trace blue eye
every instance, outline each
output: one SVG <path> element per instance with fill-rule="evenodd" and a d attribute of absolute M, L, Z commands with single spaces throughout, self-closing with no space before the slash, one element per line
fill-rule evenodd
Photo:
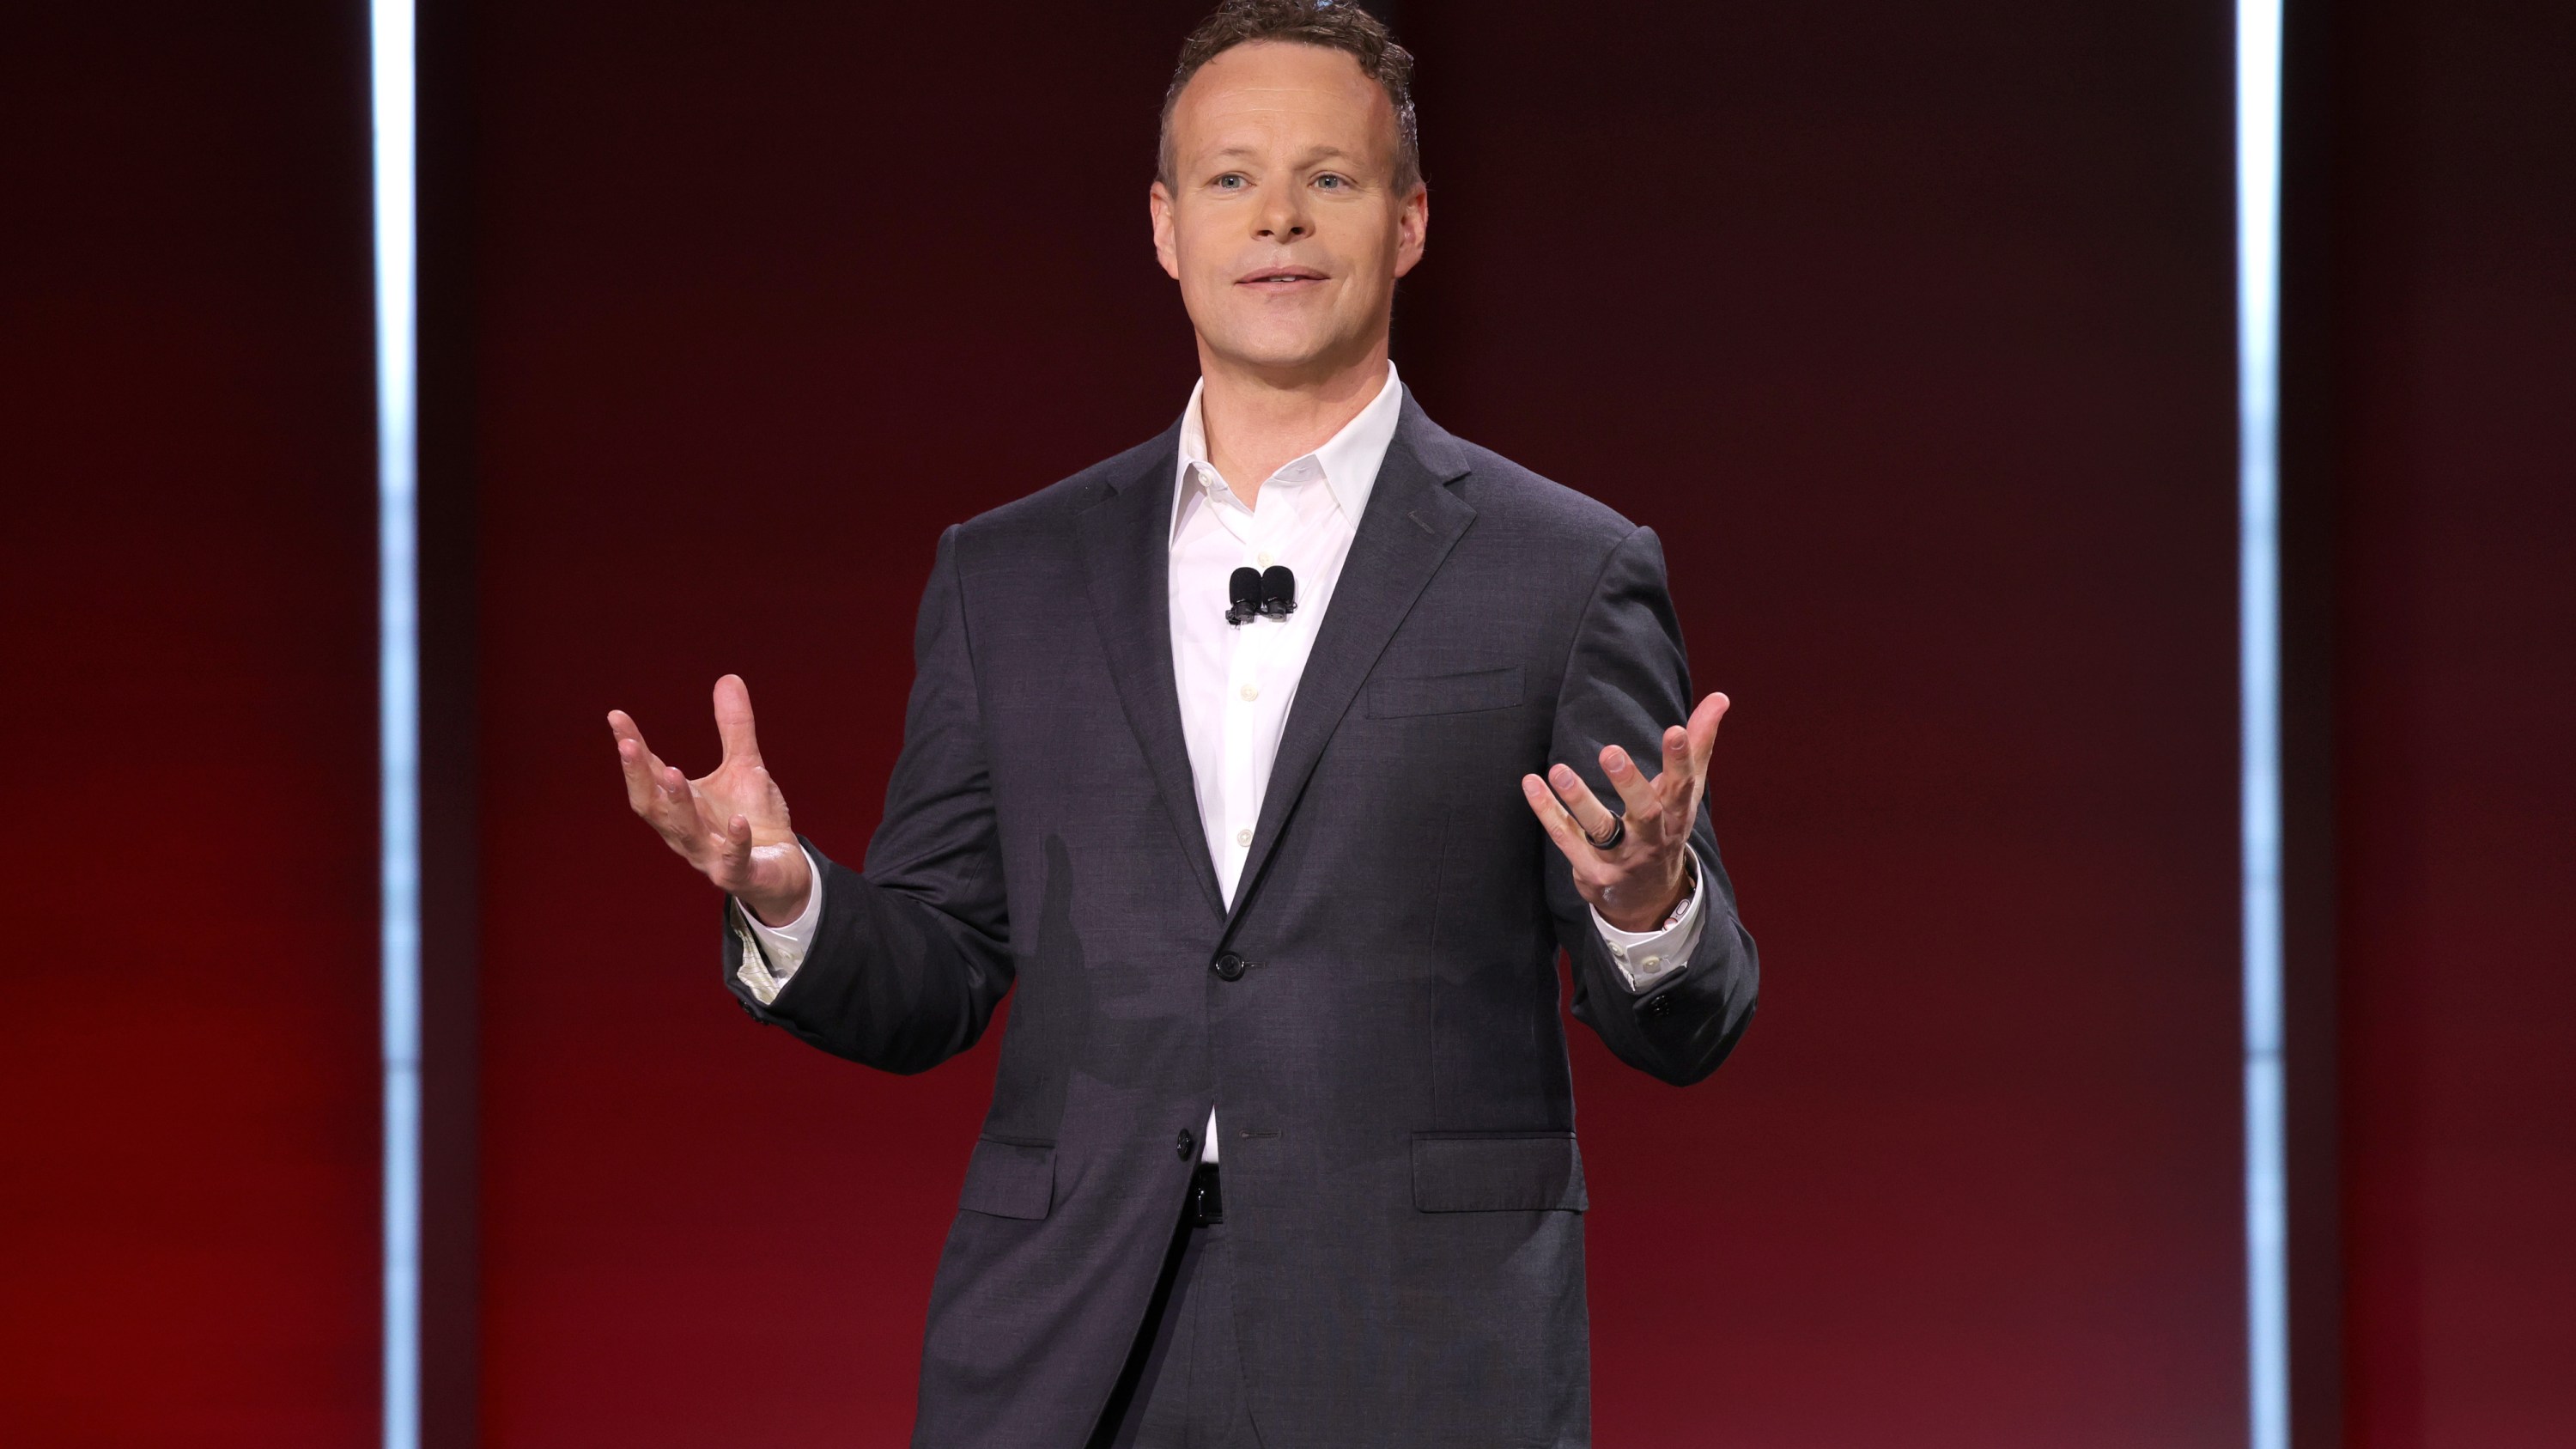
<path fill-rule="evenodd" d="M 1236 174 L 1229 174 L 1217 178 L 1214 184 L 1220 188 L 1229 189 L 1240 189 L 1244 182 L 1244 178 Z"/>

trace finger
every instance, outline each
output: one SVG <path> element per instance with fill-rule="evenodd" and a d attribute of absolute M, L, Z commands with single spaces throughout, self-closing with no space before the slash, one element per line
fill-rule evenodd
<path fill-rule="evenodd" d="M 1665 728 L 1661 741 L 1663 763 L 1658 783 L 1668 783 L 1687 776 L 1691 767 L 1690 736 L 1686 726 L 1677 725 Z"/>
<path fill-rule="evenodd" d="M 623 747 L 631 744 L 640 752 L 649 756 L 650 752 L 641 735 L 640 730 L 631 717 L 621 710 L 610 710 L 606 717 L 613 739 L 621 748 L 621 757 L 624 753 Z"/>
<path fill-rule="evenodd" d="M 677 768 L 662 763 L 655 770 L 648 818 L 675 848 L 694 862 L 702 861 L 707 854 L 706 841 L 713 829 L 704 818 L 698 798 L 689 781 Z"/>
<path fill-rule="evenodd" d="M 630 762 L 630 805 L 664 840 L 666 844 L 695 864 L 704 856 L 703 829 L 697 822 L 697 805 L 684 777 L 675 769 L 647 755 L 639 762 Z M 633 744 L 621 741 L 621 757 L 635 750 Z"/>
<path fill-rule="evenodd" d="M 1659 836 L 1664 805 L 1655 783 L 1649 781 L 1623 747 L 1613 744 L 1603 747 L 1600 758 L 1603 771 L 1626 805 L 1625 817 L 1629 830 Z M 1605 820 L 1602 829 L 1610 828 Z"/>
<path fill-rule="evenodd" d="M 635 722 L 622 711 L 612 710 L 607 717 L 615 743 L 627 789 L 630 806 L 640 814 L 647 812 L 654 793 L 654 779 L 663 765 L 645 743 Z"/>
<path fill-rule="evenodd" d="M 1675 725 L 1664 730 L 1662 741 L 1663 766 L 1654 784 L 1667 811 L 1688 814 L 1695 806 L 1699 781 L 1693 767 L 1689 734 L 1686 726 Z"/>
<path fill-rule="evenodd" d="M 1721 720 L 1732 704 L 1727 694 L 1713 692 L 1702 700 L 1694 711 L 1686 728 L 1692 774 L 1695 779 L 1704 777 L 1711 756 Z"/>
<path fill-rule="evenodd" d="M 1542 778 L 1534 773 L 1522 776 L 1524 797 L 1543 828 L 1560 851 L 1564 853 L 1570 862 L 1583 860 L 1591 849 L 1574 818 Z"/>
<path fill-rule="evenodd" d="M 630 807 L 641 815 L 651 808 L 653 767 L 648 761 L 647 753 L 632 740 L 620 739 L 616 744 L 623 778 Z"/>
<path fill-rule="evenodd" d="M 1705 790 L 1707 772 L 1719 724 L 1731 703 L 1726 695 L 1714 692 L 1702 700 L 1686 725 L 1667 728 L 1664 741 L 1666 768 L 1656 783 L 1666 799 L 1667 809 L 1678 815 L 1694 815 Z"/>
<path fill-rule="evenodd" d="M 1548 771 L 1548 782 L 1589 840 L 1597 840 L 1608 834 L 1613 826 L 1613 815 L 1595 796 L 1588 786 L 1570 766 L 1560 763 Z"/>
<path fill-rule="evenodd" d="M 739 675 L 728 673 L 719 679 L 714 686 L 714 711 L 724 752 L 724 761 L 758 765 L 761 761 L 754 726 L 754 717 L 746 685 Z"/>
<path fill-rule="evenodd" d="M 752 831 L 747 817 L 737 812 L 726 822 L 722 834 L 715 838 L 710 876 L 721 887 L 737 891 L 750 882 L 753 845 Z"/>

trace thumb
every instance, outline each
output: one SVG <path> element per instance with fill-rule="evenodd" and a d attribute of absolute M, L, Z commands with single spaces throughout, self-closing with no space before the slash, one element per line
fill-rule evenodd
<path fill-rule="evenodd" d="M 761 763 L 752 708 L 746 685 L 739 675 L 728 673 L 716 682 L 713 695 L 714 712 L 726 762 L 740 761 L 751 766 Z"/>

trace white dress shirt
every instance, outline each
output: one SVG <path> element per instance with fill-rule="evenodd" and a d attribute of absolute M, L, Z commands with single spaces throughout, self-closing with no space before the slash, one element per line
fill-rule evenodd
<path fill-rule="evenodd" d="M 1225 903 L 1231 909 L 1288 711 L 1401 413 L 1403 390 L 1392 365 L 1376 399 L 1319 448 L 1284 465 L 1260 486 L 1248 507 L 1208 460 L 1200 385 L 1193 388 L 1181 424 L 1168 572 L 1169 623 L 1177 692 L 1202 828 Z M 1699 863 L 1693 850 L 1686 898 L 1661 929 L 1650 932 L 1619 931 L 1593 911 L 1593 919 L 1632 992 L 1686 963 L 1701 931 Z M 739 975 L 756 999 L 768 1005 L 800 965 L 820 923 L 820 869 L 815 867 L 816 885 L 797 920 L 773 929 L 746 911 L 736 913 L 749 927 Z M 1225 619 L 1233 570 L 1284 565 L 1296 576 L 1296 607 L 1288 617 L 1230 625 Z M 1200 1147 L 1200 1161 L 1218 1160 L 1218 1136 L 1212 1107 Z"/>

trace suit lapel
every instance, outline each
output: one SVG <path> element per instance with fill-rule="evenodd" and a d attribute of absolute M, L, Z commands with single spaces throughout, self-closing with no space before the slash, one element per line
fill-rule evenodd
<path fill-rule="evenodd" d="M 1458 442 L 1426 417 L 1407 389 L 1399 422 L 1305 665 L 1283 732 L 1224 935 L 1229 939 L 1257 888 L 1272 851 L 1327 744 L 1393 634 L 1476 514 L 1447 486 L 1470 469 Z M 1165 689 L 1171 690 L 1167 638 L 1164 669 Z"/>
<path fill-rule="evenodd" d="M 1166 812 L 1212 915 L 1223 916 L 1223 905 L 1198 813 L 1193 776 L 1178 702 L 1171 648 L 1168 585 L 1170 519 L 1176 482 L 1178 425 L 1174 426 L 1140 471 L 1079 517 L 1090 597 L 1116 691 L 1147 761 Z"/>

